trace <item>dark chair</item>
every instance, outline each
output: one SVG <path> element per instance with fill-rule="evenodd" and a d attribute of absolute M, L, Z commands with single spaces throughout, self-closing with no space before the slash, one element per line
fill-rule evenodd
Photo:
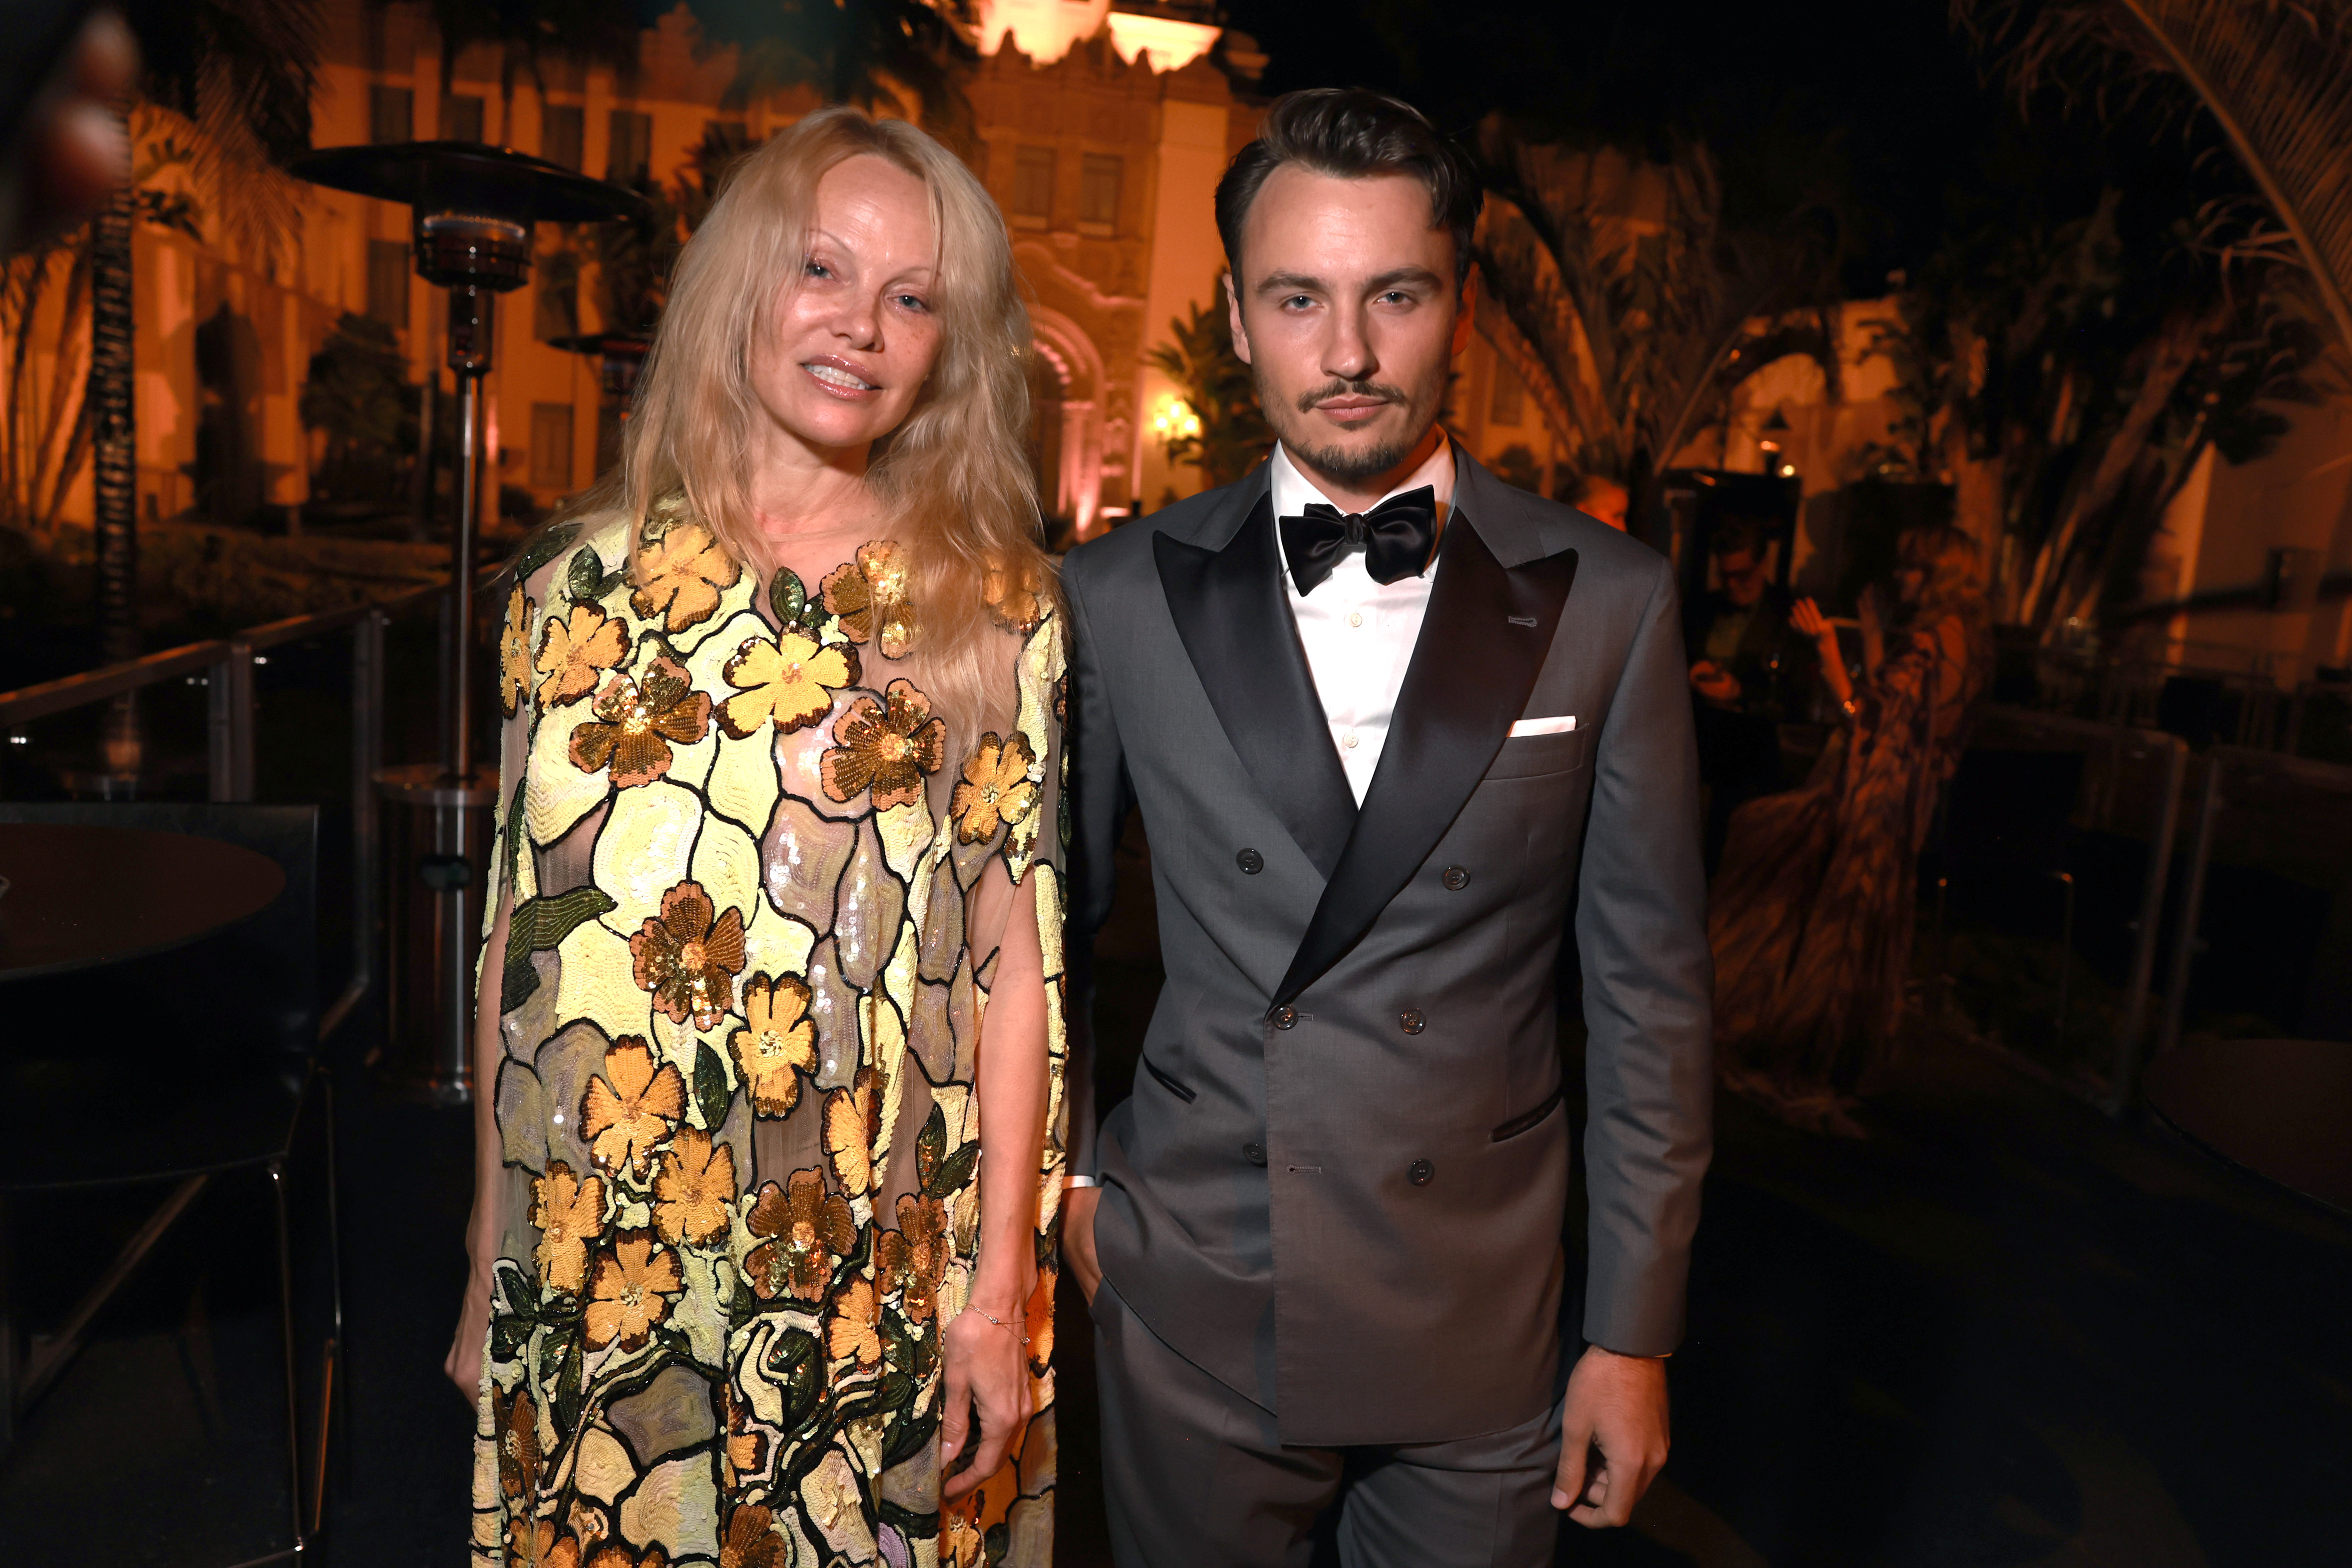
<path fill-rule="evenodd" d="M 2048 935 L 2049 889 L 2058 891 L 2054 934 L 2061 948 L 2053 1039 L 2063 1040 L 2073 954 L 2075 904 L 2074 816 L 2088 759 L 2083 751 L 1983 747 L 1968 749 L 1947 787 L 1929 851 L 1938 891 L 1938 925 L 1946 894 L 1999 926 L 2030 937 Z"/>
<path fill-rule="evenodd" d="M 299 1560 L 317 1533 L 323 1507 L 326 1449 L 342 1333 L 331 1082 L 317 1056 L 319 1017 L 316 914 L 317 808 L 309 806 L 0 802 L 0 822 L 103 825 L 188 834 L 237 844 L 274 859 L 286 873 L 285 892 L 262 912 L 173 951 L 9 985 L 5 993 L 13 1038 L 0 1047 L 14 1156 L 0 1177 L 0 1205 L 52 1205 L 101 1189 L 162 1186 L 168 1194 L 53 1333 L 26 1356 L 25 1325 L 11 1306 L 6 1265 L 13 1240 L 0 1208 L 0 1438 L 13 1439 L 16 1423 L 71 1361 L 96 1314 L 215 1179 L 253 1172 L 266 1178 L 274 1219 L 293 1540 L 285 1552 L 255 1561 Z M 289 1179 L 299 1154 L 315 1142 L 324 1221 L 328 1318 L 318 1364 L 313 1464 L 305 1465 Z"/>

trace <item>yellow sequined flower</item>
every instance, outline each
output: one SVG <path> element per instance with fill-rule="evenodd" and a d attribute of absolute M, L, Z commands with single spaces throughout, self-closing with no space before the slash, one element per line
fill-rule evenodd
<path fill-rule="evenodd" d="M 843 564 L 824 579 L 819 589 L 825 609 L 839 620 L 844 634 L 858 644 L 872 642 L 887 658 L 903 658 L 916 639 L 916 627 L 908 597 L 909 579 L 904 558 L 893 542 L 879 539 L 861 547 L 854 562 Z"/>
<path fill-rule="evenodd" d="M 668 1243 L 706 1245 L 726 1235 L 737 1186 L 731 1146 L 715 1142 L 709 1132 L 689 1127 L 679 1130 L 672 1147 L 662 1155 L 653 1183 L 653 1211 L 657 1232 Z"/>
<path fill-rule="evenodd" d="M 526 598 L 519 582 L 511 591 L 499 642 L 499 692 L 501 709 L 506 717 L 513 717 L 532 685 L 530 626 L 536 606 Z"/>
<path fill-rule="evenodd" d="M 870 787 L 873 806 L 878 812 L 921 800 L 924 776 L 939 771 L 945 759 L 946 725 L 932 715 L 929 698 L 903 678 L 890 682 L 881 704 L 864 695 L 854 699 L 832 728 L 837 745 L 824 753 L 819 765 L 822 785 L 829 798 L 845 803 Z"/>
<path fill-rule="evenodd" d="M 956 785 L 950 802 L 950 816 L 956 821 L 958 841 L 968 845 L 992 839 L 1001 826 L 1016 825 L 1026 819 L 1037 801 L 1038 787 L 1027 777 L 1036 759 L 1025 735 L 1016 731 L 1008 739 L 988 732 L 962 768 L 962 780 Z"/>
<path fill-rule="evenodd" d="M 549 616 L 542 626 L 533 665 L 540 677 L 537 695 L 541 706 L 565 706 L 578 701 L 594 690 L 603 673 L 618 665 L 628 653 L 630 644 L 625 625 L 593 604 L 574 603 L 566 618 Z"/>
<path fill-rule="evenodd" d="M 812 1168 L 793 1173 L 787 1190 L 771 1180 L 761 1186 L 746 1222 L 747 1229 L 762 1239 L 745 1256 L 744 1271 L 756 1294 L 767 1301 L 787 1294 L 810 1303 L 823 1300 L 838 1260 L 856 1244 L 856 1229 L 847 1203 L 826 1189 L 822 1174 Z"/>
<path fill-rule="evenodd" d="M 541 1281 L 551 1289 L 576 1295 L 585 1281 L 588 1249 L 602 1235 L 604 1228 L 604 1184 L 601 1176 L 591 1173 L 584 1179 L 575 1174 L 566 1161 L 550 1161 L 545 1176 L 533 1179 L 530 1223 L 542 1232 L 534 1254 Z"/>
<path fill-rule="evenodd" d="M 826 1099 L 823 1142 L 836 1179 L 845 1193 L 858 1197 L 871 1191 L 874 1184 L 873 1148 L 879 1136 L 882 1091 L 881 1075 L 876 1068 L 859 1069 L 850 1087 L 831 1091 Z"/>
<path fill-rule="evenodd" d="M 854 1359 L 860 1367 L 870 1367 L 879 1362 L 882 1351 L 878 1324 L 880 1309 L 879 1297 L 872 1281 L 854 1277 L 834 1299 L 831 1317 L 827 1324 L 829 1354 L 835 1360 Z"/>
<path fill-rule="evenodd" d="M 642 620 L 661 619 L 666 630 L 674 635 L 709 618 L 717 608 L 723 591 L 737 582 L 741 568 L 698 522 L 677 520 L 661 528 L 656 518 L 649 518 L 637 560 L 630 609 Z"/>
<path fill-rule="evenodd" d="M 856 648 L 841 644 L 824 646 L 798 629 L 786 629 L 774 640 L 756 636 L 745 640 L 722 668 L 722 677 L 740 690 L 719 706 L 721 729 L 736 739 L 747 738 L 767 722 L 788 734 L 821 720 L 833 708 L 833 691 L 856 684 L 861 673 Z"/>
<path fill-rule="evenodd" d="M 600 1166 L 642 1174 L 649 1152 L 683 1116 L 686 1092 L 682 1077 L 676 1066 L 665 1063 L 656 1070 L 650 1049 L 640 1036 L 622 1036 L 606 1050 L 604 1074 L 592 1077 L 583 1095 L 579 1113 L 581 1135 L 590 1142 L 592 1156 Z"/>
<path fill-rule="evenodd" d="M 645 919 L 639 932 L 629 938 L 635 981 L 676 1024 L 692 1020 L 698 1030 L 713 1029 L 734 1005 L 734 977 L 746 965 L 743 914 L 732 904 L 714 918 L 711 900 L 699 883 L 689 880 L 674 885 L 664 894 L 660 916 Z"/>
<path fill-rule="evenodd" d="M 729 1046 L 757 1116 L 782 1117 L 794 1109 L 800 1094 L 799 1071 L 815 1070 L 815 1025 L 805 1015 L 813 995 L 805 981 L 791 975 L 774 980 L 762 972 L 745 983 L 742 998 L 746 1023 L 730 1033 Z"/>
<path fill-rule="evenodd" d="M 635 1351 L 646 1343 L 652 1329 L 667 1318 L 672 1299 L 683 1291 L 683 1278 L 677 1255 L 642 1231 L 618 1235 L 610 1249 L 597 1258 L 583 1320 L 588 1348 L 601 1350 L 617 1342 L 624 1351 Z"/>

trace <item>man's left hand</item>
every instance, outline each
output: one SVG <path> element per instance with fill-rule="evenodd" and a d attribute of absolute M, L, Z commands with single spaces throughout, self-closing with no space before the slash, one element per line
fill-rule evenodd
<path fill-rule="evenodd" d="M 1572 1371 L 1564 1405 L 1562 1447 L 1551 1504 L 1588 1529 L 1627 1524 L 1639 1500 L 1664 1464 L 1670 1446 L 1667 1389 L 1664 1359 L 1625 1356 L 1591 1345 Z"/>

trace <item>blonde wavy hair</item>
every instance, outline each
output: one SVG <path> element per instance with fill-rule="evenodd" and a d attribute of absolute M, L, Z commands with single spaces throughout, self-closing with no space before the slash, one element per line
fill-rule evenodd
<path fill-rule="evenodd" d="M 1032 412 L 1024 363 L 1032 330 L 1017 286 L 1008 233 L 997 206 L 961 161 L 917 126 L 837 105 L 806 116 L 741 159 L 680 256 L 624 434 L 619 470 L 583 508 L 623 507 L 639 529 L 654 505 L 677 493 L 736 561 L 754 566 L 763 559 L 750 496 L 751 430 L 766 414 L 750 379 L 751 348 L 802 272 L 820 178 L 856 155 L 877 155 L 924 182 L 940 247 L 930 305 L 941 326 L 938 361 L 905 422 L 876 444 L 866 479 L 898 527 L 928 676 L 956 721 L 992 724 L 1010 707 L 1011 684 L 984 659 L 993 617 L 1021 624 L 1057 601 L 1024 445 Z"/>

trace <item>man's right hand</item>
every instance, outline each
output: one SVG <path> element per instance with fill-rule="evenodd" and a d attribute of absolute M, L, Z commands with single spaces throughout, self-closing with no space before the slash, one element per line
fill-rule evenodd
<path fill-rule="evenodd" d="M 1099 1187 L 1075 1187 L 1067 1189 L 1063 1196 L 1062 1251 L 1066 1267 L 1076 1282 L 1090 1304 L 1102 1280 L 1094 1243 L 1094 1218 L 1100 1194 Z"/>
<path fill-rule="evenodd" d="M 1738 702 L 1742 688 L 1736 675 L 1709 660 L 1700 660 L 1690 668 L 1689 677 L 1692 686 L 1704 699 L 1719 706 L 1727 706 Z"/>

